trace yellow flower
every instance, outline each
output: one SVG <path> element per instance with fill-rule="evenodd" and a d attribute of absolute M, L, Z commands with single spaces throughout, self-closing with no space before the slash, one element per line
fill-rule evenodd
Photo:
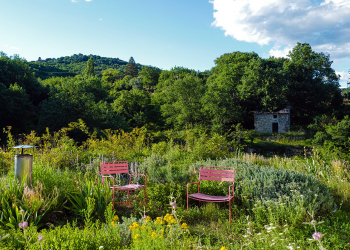
<path fill-rule="evenodd" d="M 118 215 L 115 215 L 113 219 L 114 220 L 119 221 L 119 219 Z"/>
<path fill-rule="evenodd" d="M 135 222 L 130 226 L 129 227 L 130 230 L 138 229 L 139 228 L 139 224 L 136 222 Z"/>
<path fill-rule="evenodd" d="M 161 217 L 157 217 L 155 222 L 153 223 L 158 224 L 162 224 L 165 222 L 163 222 Z"/>
<path fill-rule="evenodd" d="M 151 221 L 151 217 L 149 216 L 147 216 L 145 220 L 147 222 Z"/>
<path fill-rule="evenodd" d="M 183 223 L 181 226 L 181 228 L 186 229 L 190 228 L 189 227 L 186 223 Z"/>
<path fill-rule="evenodd" d="M 166 214 L 164 218 L 164 222 L 165 221 L 169 223 L 176 223 L 176 221 L 172 215 L 168 214 Z"/>
<path fill-rule="evenodd" d="M 112 226 L 115 226 L 115 222 L 113 220 L 111 223 Z"/>
<path fill-rule="evenodd" d="M 223 246 L 219 249 L 222 250 L 226 250 L 228 249 L 224 246 Z"/>
<path fill-rule="evenodd" d="M 151 235 L 153 238 L 157 238 L 157 233 L 153 231 Z"/>
<path fill-rule="evenodd" d="M 138 239 L 139 238 L 139 234 L 136 234 L 134 237 L 134 239 Z"/>

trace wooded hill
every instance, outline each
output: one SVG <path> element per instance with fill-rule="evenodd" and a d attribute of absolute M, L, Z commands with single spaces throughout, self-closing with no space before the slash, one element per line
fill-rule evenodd
<path fill-rule="evenodd" d="M 95 73 L 101 77 L 102 71 L 111 68 L 116 69 L 124 73 L 128 62 L 117 58 L 112 58 L 104 57 L 93 55 L 73 54 L 75 55 L 56 58 L 47 58 L 43 60 L 40 60 L 28 62 L 28 64 L 32 69 L 35 75 L 43 80 L 52 77 L 62 77 L 73 76 L 78 75 L 83 73 L 86 67 L 87 62 L 92 56 L 94 63 Z M 144 65 L 136 64 L 138 69 L 141 70 Z"/>

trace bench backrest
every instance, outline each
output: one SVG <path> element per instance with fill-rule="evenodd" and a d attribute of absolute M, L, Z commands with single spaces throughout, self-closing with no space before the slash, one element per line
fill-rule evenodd
<path fill-rule="evenodd" d="M 115 161 L 111 162 L 101 162 L 100 166 L 101 168 L 101 175 L 118 174 L 127 173 L 129 174 L 128 162 L 126 161 Z"/>
<path fill-rule="evenodd" d="M 201 166 L 200 171 L 199 177 L 199 181 L 202 180 L 225 181 L 234 182 L 234 169 L 230 167 L 221 167 L 205 166 Z"/>

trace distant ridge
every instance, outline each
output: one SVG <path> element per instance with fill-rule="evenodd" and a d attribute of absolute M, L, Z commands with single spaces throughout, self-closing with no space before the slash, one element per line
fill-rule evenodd
<path fill-rule="evenodd" d="M 80 74 L 84 71 L 87 62 L 91 56 L 93 57 L 95 73 L 98 75 L 104 70 L 111 68 L 117 69 L 124 73 L 126 66 L 128 62 L 118 58 L 100 57 L 102 56 L 93 55 L 73 54 L 75 55 L 56 58 L 50 58 L 42 59 L 39 57 L 37 61 L 27 62 L 32 69 L 36 77 L 38 77 L 42 79 L 46 79 L 52 77 L 59 76 L 74 76 Z M 141 69 L 143 65 L 136 63 L 138 70 L 142 70 Z"/>

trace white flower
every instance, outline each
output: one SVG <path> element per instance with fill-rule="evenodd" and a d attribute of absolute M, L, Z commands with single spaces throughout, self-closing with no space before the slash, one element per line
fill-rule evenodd
<path fill-rule="evenodd" d="M 99 249 L 103 249 L 105 247 L 101 246 L 100 245 Z"/>

